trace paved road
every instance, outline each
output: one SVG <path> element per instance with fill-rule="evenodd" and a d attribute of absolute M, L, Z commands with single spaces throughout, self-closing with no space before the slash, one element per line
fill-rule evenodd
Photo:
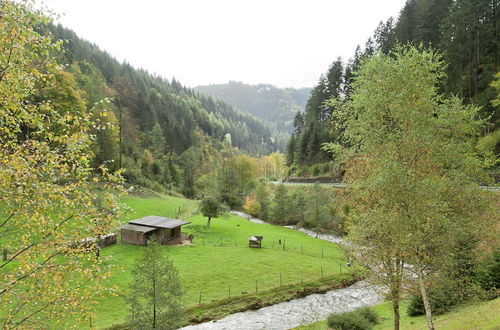
<path fill-rule="evenodd" d="M 266 181 L 266 183 L 273 184 L 280 184 L 282 183 L 287 186 L 310 186 L 316 184 L 314 183 L 306 183 L 296 182 L 292 182 L 270 181 Z M 344 188 L 346 187 L 345 184 L 341 183 L 320 183 L 320 185 L 337 187 L 338 188 Z"/>
<path fill-rule="evenodd" d="M 315 184 L 313 183 L 309 183 L 291 182 L 271 181 L 266 181 L 266 183 L 273 184 L 280 184 L 282 183 L 287 186 L 310 186 Z M 347 186 L 343 183 L 320 183 L 320 185 L 329 186 L 340 188 L 344 188 Z M 500 192 L 500 186 L 480 186 L 481 189 L 486 190 L 497 192 Z"/>

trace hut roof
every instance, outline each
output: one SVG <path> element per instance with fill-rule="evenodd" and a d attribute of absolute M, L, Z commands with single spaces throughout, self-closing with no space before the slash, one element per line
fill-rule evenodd
<path fill-rule="evenodd" d="M 156 216 L 147 216 L 142 218 L 134 220 L 129 221 L 129 224 L 143 226 L 158 228 L 166 228 L 170 229 L 182 226 L 183 225 L 191 223 L 189 222 L 177 219 L 173 219 L 164 217 Z"/>
<path fill-rule="evenodd" d="M 145 233 L 150 232 L 155 230 L 157 228 L 144 226 L 138 225 L 136 225 L 128 223 L 118 227 L 121 229 L 123 229 L 132 231 Z"/>

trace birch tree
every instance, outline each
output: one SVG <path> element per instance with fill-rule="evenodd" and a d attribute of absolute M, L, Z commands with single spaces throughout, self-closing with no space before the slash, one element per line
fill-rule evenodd
<path fill-rule="evenodd" d="M 181 327 L 184 313 L 181 302 L 182 294 L 181 286 L 177 270 L 170 259 L 162 254 L 161 247 L 154 237 L 148 241 L 148 245 L 140 256 L 139 256 L 132 271 L 134 278 L 130 288 L 130 292 L 126 299 L 129 305 L 130 313 L 129 317 L 130 321 L 129 325 L 134 329 L 176 329 Z"/>
<path fill-rule="evenodd" d="M 491 199 L 488 193 L 479 189 L 478 183 L 485 179 L 482 169 L 482 163 L 475 153 L 474 144 L 484 122 L 476 120 L 478 109 L 472 105 L 464 106 L 458 98 L 445 98 L 439 92 L 439 84 L 444 78 L 444 65 L 439 55 L 432 51 L 411 48 L 399 48 L 389 56 L 380 54 L 373 57 L 364 64 L 358 73 L 349 107 L 350 118 L 347 122 L 346 139 L 355 147 L 349 151 L 350 159 L 345 177 L 349 187 L 346 196 L 351 208 L 348 223 L 349 238 L 355 253 L 373 272 L 383 285 L 387 287 L 393 304 L 394 328 L 399 329 L 399 299 L 407 281 L 416 279 L 424 303 L 429 329 L 434 328 L 431 308 L 428 297 L 428 285 L 434 274 L 438 274 L 452 254 L 453 242 L 464 232 L 477 237 L 490 228 L 492 216 Z M 328 146 L 335 151 L 340 146 Z"/>

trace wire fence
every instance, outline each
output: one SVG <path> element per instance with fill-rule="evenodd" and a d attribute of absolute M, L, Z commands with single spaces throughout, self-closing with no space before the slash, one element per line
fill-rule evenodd
<path fill-rule="evenodd" d="M 284 272 L 282 271 L 251 279 L 247 277 L 239 280 L 220 282 L 213 286 L 207 285 L 202 288 L 192 289 L 186 290 L 186 305 L 197 305 L 205 303 L 214 302 L 224 299 L 231 298 L 248 294 L 257 294 L 268 290 L 290 285 L 307 285 L 308 283 L 321 280 L 329 276 L 355 271 L 358 267 L 354 264 L 348 263 L 338 263 L 338 269 L 333 269 L 333 267 L 327 267 L 322 261 L 318 266 L 315 272 L 307 271 Z"/>
<path fill-rule="evenodd" d="M 332 259 L 338 259 L 343 257 L 339 255 L 338 249 L 331 249 L 323 247 L 319 248 L 312 248 L 307 245 L 294 243 L 286 240 L 286 238 L 276 238 L 278 239 L 264 240 L 261 243 L 261 248 L 265 249 L 278 250 L 295 253 L 307 256 L 320 258 L 323 259 L 327 258 Z M 238 247 L 249 247 L 249 241 L 246 239 L 234 239 L 226 238 L 223 236 L 216 237 L 212 236 L 195 235 L 193 237 L 192 242 L 199 245 L 231 248 Z"/>
<path fill-rule="evenodd" d="M 194 306 L 247 295 L 262 293 L 269 290 L 290 285 L 300 285 L 305 287 L 309 283 L 321 280 L 330 276 L 356 271 L 359 267 L 356 263 L 350 264 L 339 263 L 332 267 L 332 260 L 322 260 L 316 266 L 316 270 L 279 271 L 252 278 L 246 277 L 229 281 L 215 281 L 206 285 L 202 288 L 186 288 L 184 285 L 184 306 Z M 97 319 L 89 318 L 82 319 L 80 324 L 83 328 L 87 324 L 91 330 L 96 326 L 100 327 L 104 324 L 120 325 L 123 321 L 115 316 L 110 316 L 106 317 L 100 316 Z M 345 262 L 343 258 L 336 258 L 340 261 Z"/>
<path fill-rule="evenodd" d="M 346 259 L 344 255 L 340 254 L 338 248 L 318 247 L 313 248 L 306 244 L 298 244 L 290 239 L 282 238 L 274 238 L 261 241 L 261 249 L 274 250 L 287 253 L 291 253 L 297 256 L 300 255 L 317 258 L 317 265 L 314 270 L 309 269 L 305 269 L 297 271 L 278 271 L 272 274 L 268 272 L 251 280 L 246 276 L 237 280 L 223 282 L 215 280 L 211 281 L 214 284 L 205 286 L 203 289 L 186 288 L 186 305 L 206 303 L 251 293 L 256 293 L 282 286 L 292 284 L 301 285 L 324 278 L 328 276 L 354 270 L 355 264 L 350 260 Z M 240 249 L 249 249 L 249 242 L 247 237 L 235 239 L 222 236 L 206 235 L 199 232 L 194 234 L 192 242 L 198 245 L 211 246 L 225 248 Z"/>

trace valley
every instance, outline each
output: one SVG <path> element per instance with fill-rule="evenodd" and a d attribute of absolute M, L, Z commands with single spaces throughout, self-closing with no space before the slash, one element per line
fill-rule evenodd
<path fill-rule="evenodd" d="M 6 0 L 0 1 L 0 307 L 0 329 L 97 329 L 120 330 L 153 329 L 340 329 L 349 330 L 394 329 L 499 329 L 498 313 L 500 290 L 500 157 L 500 77 L 498 47 L 500 31 L 499 0 L 428 0 L 281 2 L 257 1 L 227 1 L 109 2 Z"/>

